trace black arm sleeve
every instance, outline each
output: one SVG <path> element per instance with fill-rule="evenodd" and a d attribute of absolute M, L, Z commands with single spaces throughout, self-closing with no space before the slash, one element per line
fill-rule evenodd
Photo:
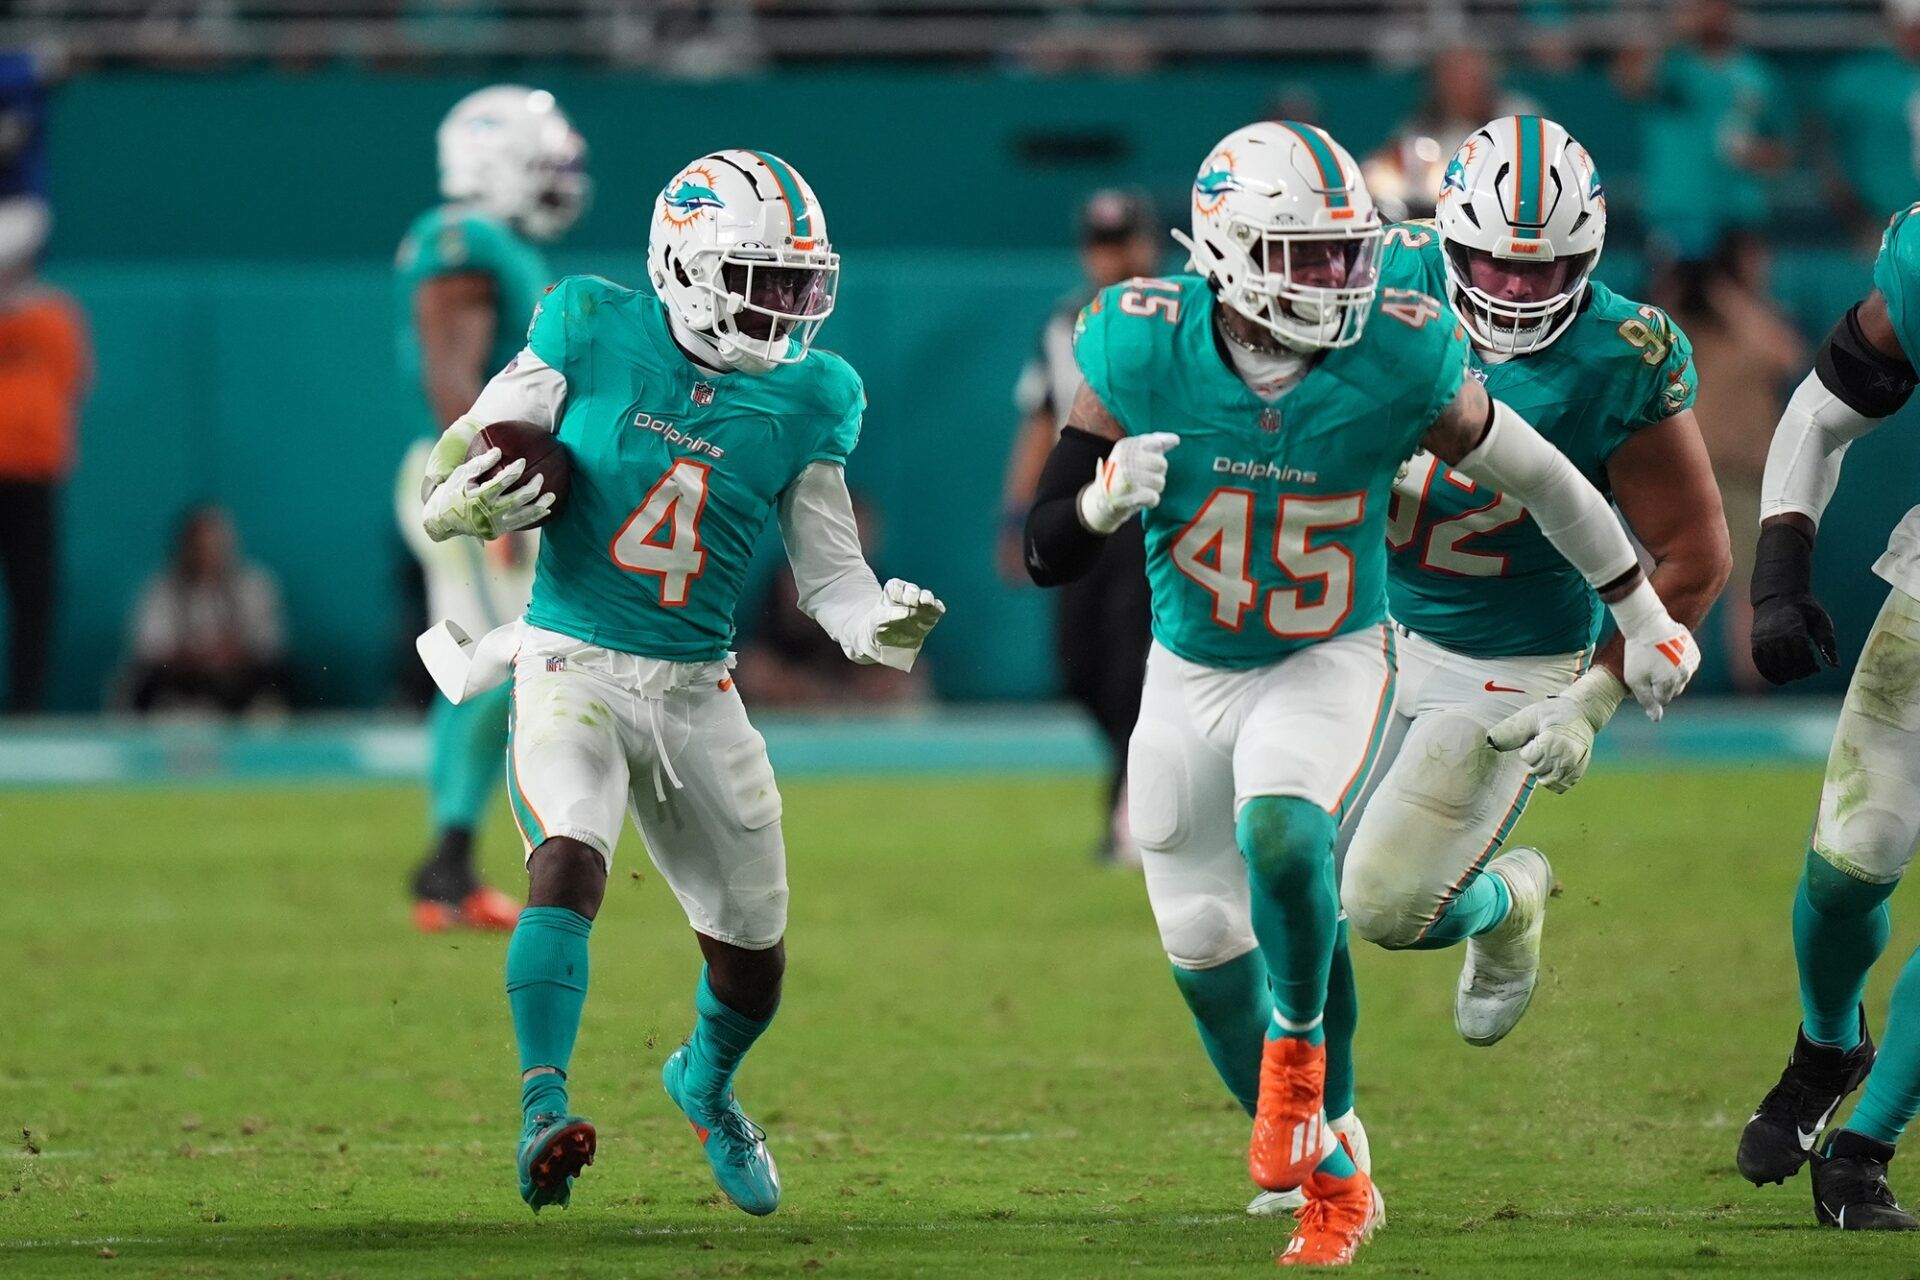
<path fill-rule="evenodd" d="M 1107 538 L 1091 531 L 1081 522 L 1077 508 L 1078 495 L 1093 475 L 1096 465 L 1110 453 L 1114 442 L 1070 425 L 1062 431 L 1043 468 L 1025 525 L 1024 560 L 1032 580 L 1040 586 L 1056 586 L 1075 580 L 1089 571 L 1098 560 Z"/>

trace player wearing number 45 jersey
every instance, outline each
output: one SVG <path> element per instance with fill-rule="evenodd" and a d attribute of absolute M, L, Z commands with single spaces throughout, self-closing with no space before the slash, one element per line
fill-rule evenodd
<path fill-rule="evenodd" d="M 1652 709 L 1681 692 L 1697 660 L 1689 634 L 1666 614 L 1602 496 L 1523 419 L 1467 378 L 1467 342 L 1446 305 L 1426 292 L 1378 287 L 1382 226 L 1351 156 L 1314 126 L 1263 122 L 1232 133 L 1209 154 L 1192 187 L 1192 276 L 1130 282 L 1104 292 L 1085 311 L 1076 354 L 1086 381 L 1044 474 L 1028 526 L 1027 563 L 1036 582 L 1054 584 L 1086 571 L 1109 533 L 1138 512 L 1145 523 L 1155 642 L 1129 762 L 1130 813 L 1162 942 L 1220 1078 L 1254 1118 L 1247 1162 L 1254 1182 L 1268 1191 L 1303 1190 L 1307 1202 L 1282 1264 L 1345 1264 L 1382 1212 L 1344 1098 L 1329 1125 L 1325 1021 L 1353 1017 L 1350 980 L 1340 983 L 1347 1007 L 1327 1007 L 1340 920 L 1333 859 L 1336 830 L 1368 772 L 1393 708 L 1394 638 L 1386 624 L 1387 502 L 1400 464 L 1422 446 L 1469 478 L 1522 499 L 1553 542 L 1611 605 L 1625 635 L 1627 684 Z"/>
<path fill-rule="evenodd" d="M 763 1134 L 735 1101 L 732 1078 L 749 1048 L 769 1026 L 781 994 L 787 897 L 780 792 L 730 674 L 734 610 L 757 534 L 777 512 L 802 606 L 856 661 L 907 669 L 944 608 L 930 593 L 899 580 L 880 585 L 863 559 L 842 468 L 858 437 L 865 397 L 852 369 L 811 342 L 832 308 L 839 267 L 815 193 L 787 163 L 765 152 L 726 150 L 697 159 L 666 184 L 654 207 L 648 266 L 657 297 L 586 276 L 562 280 L 537 309 L 526 347 L 442 438 L 429 465 L 425 527 L 431 536 L 495 536 L 538 520 L 553 501 L 513 463 L 491 476 L 498 450 L 461 461 L 482 424 L 527 419 L 554 429 L 572 461 L 569 502 L 545 524 L 531 603 L 522 621 L 467 648 L 431 631 L 422 644 L 442 688 L 462 698 L 511 672 L 513 715 L 508 757 L 509 793 L 527 848 L 531 892 L 508 949 L 506 982 L 520 1058 L 524 1120 L 518 1163 L 521 1195 L 532 1208 L 568 1203 L 573 1178 L 595 1153 L 595 1130 L 570 1110 L 568 1071 L 588 983 L 588 942 L 625 814 L 630 812 L 662 877 L 680 900 L 705 958 L 692 1035 L 664 1064 L 664 1088 L 695 1129 L 721 1190 L 749 1214 L 775 1210 L 781 1185 Z"/>
<path fill-rule="evenodd" d="M 1399 636 L 1400 679 L 1379 766 L 1344 833 L 1342 902 L 1356 934 L 1390 949 L 1434 949 L 1467 943 L 1453 1009 L 1456 1028 L 1470 1044 L 1491 1045 L 1513 1029 L 1533 997 L 1552 872 L 1536 849 L 1499 850 L 1538 782 L 1565 791 L 1586 771 L 1594 738 L 1626 697 L 1619 636 L 1593 655 L 1603 611 L 1586 579 L 1553 548 L 1519 496 L 1479 484 L 1423 452 L 1399 482 L 1388 524 L 1390 612 Z M 1660 310 L 1622 297 L 1590 277 L 1606 236 L 1604 191 L 1589 155 L 1560 125 L 1535 115 L 1495 119 L 1466 140 L 1447 168 L 1436 221 L 1389 228 L 1382 280 L 1446 295 L 1471 337 L 1470 369 L 1492 395 L 1520 412 L 1598 488 L 1611 494 L 1654 563 L 1651 582 L 1674 617 L 1696 626 L 1723 585 L 1731 562 L 1718 492 L 1691 407 L 1695 386 L 1689 343 Z"/>

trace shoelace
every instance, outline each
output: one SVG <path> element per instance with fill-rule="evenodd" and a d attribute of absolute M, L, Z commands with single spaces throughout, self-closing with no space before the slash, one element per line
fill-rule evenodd
<path fill-rule="evenodd" d="M 1357 1208 L 1332 1199 L 1311 1198 L 1294 1214 L 1298 1223 L 1296 1234 L 1302 1235 L 1312 1232 L 1345 1234 L 1358 1227 L 1364 1220 L 1367 1209 L 1363 1206 Z"/>
<path fill-rule="evenodd" d="M 1866 1157 L 1854 1157 L 1858 1162 L 1857 1183 L 1848 1190 L 1857 1193 L 1858 1198 L 1889 1208 L 1899 1208 L 1887 1179 L 1888 1166 Z"/>
<path fill-rule="evenodd" d="M 762 1128 L 750 1120 L 735 1106 L 729 1106 L 720 1116 L 717 1128 L 734 1138 L 749 1145 L 757 1145 L 765 1141 L 766 1133 Z"/>

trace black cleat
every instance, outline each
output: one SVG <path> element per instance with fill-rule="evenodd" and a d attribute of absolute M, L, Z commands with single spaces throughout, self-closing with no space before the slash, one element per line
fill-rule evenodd
<path fill-rule="evenodd" d="M 1821 1225 L 1847 1230 L 1902 1231 L 1920 1229 L 1920 1221 L 1898 1205 L 1887 1180 L 1888 1165 L 1896 1152 L 1893 1146 L 1841 1128 L 1828 1143 L 1824 1153 L 1813 1153 L 1811 1176 L 1816 1217 Z"/>
<path fill-rule="evenodd" d="M 1741 1134 L 1736 1160 L 1740 1174 L 1756 1185 L 1785 1182 L 1809 1159 L 1820 1134 L 1847 1095 L 1861 1084 L 1873 1064 L 1875 1052 L 1862 1008 L 1860 1015 L 1861 1042 L 1852 1050 L 1844 1051 L 1810 1042 L 1801 1028 L 1790 1061 L 1775 1086 L 1767 1093 Z"/>

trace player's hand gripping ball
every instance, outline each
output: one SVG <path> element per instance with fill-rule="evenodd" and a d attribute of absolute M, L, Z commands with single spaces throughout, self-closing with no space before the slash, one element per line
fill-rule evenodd
<path fill-rule="evenodd" d="M 568 455 L 552 434 L 532 423 L 504 422 L 477 430 L 468 445 L 466 458 L 429 492 L 422 517 L 423 529 L 437 542 L 459 534 L 488 540 L 540 525 L 565 501 L 570 475 Z"/>

